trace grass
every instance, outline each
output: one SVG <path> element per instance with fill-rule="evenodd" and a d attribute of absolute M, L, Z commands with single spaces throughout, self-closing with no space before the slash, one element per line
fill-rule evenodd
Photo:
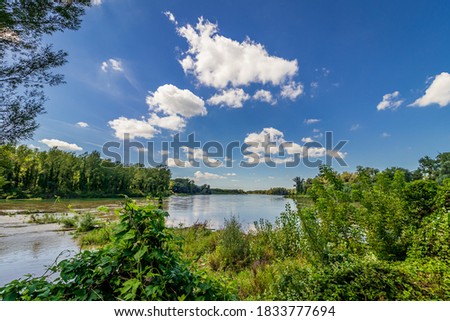
<path fill-rule="evenodd" d="M 78 236 L 78 241 L 81 247 L 100 247 L 105 245 L 112 241 L 111 236 L 113 235 L 114 223 L 111 223 L 110 225 L 100 228 L 94 229 L 88 232 L 84 233 L 80 233 Z"/>
<path fill-rule="evenodd" d="M 52 224 L 61 222 L 57 215 L 45 213 L 46 214 L 42 215 L 31 214 L 28 221 L 29 223 L 38 224 Z"/>

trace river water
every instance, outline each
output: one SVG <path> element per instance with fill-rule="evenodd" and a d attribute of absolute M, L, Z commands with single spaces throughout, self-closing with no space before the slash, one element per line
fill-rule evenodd
<path fill-rule="evenodd" d="M 60 259 L 65 258 L 78 252 L 79 248 L 69 232 L 61 231 L 60 226 L 56 224 L 32 224 L 28 222 L 30 212 L 49 213 L 64 213 L 69 211 L 69 206 L 72 210 L 81 211 L 93 211 L 99 206 L 106 206 L 110 208 L 116 208 L 121 206 L 121 201 L 116 199 L 63 200 L 58 202 L 43 200 L 11 201 L 0 201 L 0 286 L 29 273 L 38 276 L 42 275 L 46 270 L 58 257 L 62 253 Z M 208 222 L 209 227 L 216 229 L 223 227 L 224 220 L 233 216 L 237 217 L 245 230 L 251 228 L 254 222 L 261 218 L 273 221 L 285 208 L 287 204 L 293 205 L 293 201 L 280 196 L 262 195 L 196 195 L 192 196 L 171 196 L 164 205 L 169 214 L 168 224 L 172 226 L 188 226 L 198 222 Z M 141 199 L 137 203 L 143 203 L 146 201 Z"/>

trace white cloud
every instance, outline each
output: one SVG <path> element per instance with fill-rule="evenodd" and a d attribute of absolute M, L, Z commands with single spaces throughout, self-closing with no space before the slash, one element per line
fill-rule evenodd
<path fill-rule="evenodd" d="M 382 138 L 387 138 L 391 136 L 389 133 L 385 132 L 384 131 L 381 135 Z"/>
<path fill-rule="evenodd" d="M 246 94 L 242 88 L 233 89 L 223 90 L 218 94 L 216 94 L 206 101 L 211 105 L 216 105 L 227 106 L 233 108 L 242 108 L 244 102 L 251 98 L 247 93 Z"/>
<path fill-rule="evenodd" d="M 384 95 L 382 100 L 377 106 L 377 110 L 396 109 L 405 101 L 399 98 L 400 94 L 399 91 L 394 91 L 396 92 L 386 94 Z"/>
<path fill-rule="evenodd" d="M 102 4 L 103 0 L 91 0 L 91 5 L 96 6 L 98 6 Z"/>
<path fill-rule="evenodd" d="M 310 137 L 303 137 L 301 140 L 302 142 L 307 143 L 314 142 L 314 140 Z"/>
<path fill-rule="evenodd" d="M 225 179 L 226 177 L 217 174 L 206 172 L 202 173 L 201 171 L 196 171 L 194 174 L 194 180 L 198 181 L 203 180 L 220 179 Z"/>
<path fill-rule="evenodd" d="M 356 123 L 357 124 L 353 124 L 350 129 L 350 131 L 355 131 L 359 129 L 360 129 L 361 125 L 360 127 L 360 124 Z"/>
<path fill-rule="evenodd" d="M 191 156 L 192 159 L 200 161 L 204 159 L 204 157 L 207 157 L 207 154 L 200 148 L 190 148 L 186 146 L 182 146 L 181 149 L 185 154 Z"/>
<path fill-rule="evenodd" d="M 320 131 L 320 129 L 313 129 L 314 134 L 315 133 L 319 133 Z"/>
<path fill-rule="evenodd" d="M 298 65 L 297 60 L 288 60 L 278 57 L 270 56 L 264 46 L 247 39 L 243 42 L 239 42 L 225 37 L 218 33 L 218 25 L 200 18 L 195 28 L 189 24 L 185 26 L 177 28 L 178 33 L 187 40 L 189 47 L 180 63 L 186 73 L 194 75 L 200 84 L 217 88 L 226 88 L 230 83 L 233 87 L 257 83 L 279 85 L 296 75 L 298 71 Z"/>
<path fill-rule="evenodd" d="M 303 86 L 301 83 L 297 83 L 293 81 L 281 87 L 281 97 L 286 98 L 287 98 L 293 101 L 299 96 L 303 93 Z"/>
<path fill-rule="evenodd" d="M 111 58 L 106 61 L 102 62 L 101 66 L 101 70 L 104 72 L 108 72 L 110 70 L 118 72 L 123 72 L 124 70 L 121 60 Z"/>
<path fill-rule="evenodd" d="M 167 11 L 163 13 L 165 14 L 163 15 L 167 15 L 166 16 L 169 20 L 170 21 L 176 25 L 178 24 L 178 23 L 175 17 L 172 12 L 168 11 Z"/>
<path fill-rule="evenodd" d="M 263 155 L 265 151 L 263 144 L 270 142 L 274 142 L 278 145 L 284 142 L 284 133 L 274 128 L 270 127 L 271 128 L 264 128 L 260 133 L 256 133 L 256 132 L 248 134 L 244 141 L 247 145 L 251 145 L 247 149 L 247 151 Z M 278 148 L 270 148 L 270 152 L 276 152 Z"/>
<path fill-rule="evenodd" d="M 158 88 L 156 92 L 150 92 L 150 96 L 147 96 L 146 101 L 150 108 L 152 110 L 163 113 L 167 115 L 178 115 L 186 117 L 190 117 L 200 115 L 206 115 L 207 113 L 204 102 L 201 98 L 197 96 L 187 89 L 180 89 L 175 86 L 170 84 L 166 84 Z"/>
<path fill-rule="evenodd" d="M 235 173 L 226 173 L 225 176 L 237 176 L 237 174 Z"/>
<path fill-rule="evenodd" d="M 320 119 L 306 119 L 305 118 L 304 123 L 308 125 L 317 123 L 321 121 Z"/>
<path fill-rule="evenodd" d="M 208 162 L 211 166 L 215 167 L 219 167 L 224 163 L 219 160 L 215 158 L 209 157 L 207 152 L 206 152 L 201 148 L 190 148 L 186 146 L 182 146 L 180 150 L 184 151 L 188 159 L 198 161 Z"/>
<path fill-rule="evenodd" d="M 78 127 L 85 128 L 89 126 L 86 122 L 85 122 L 79 122 L 76 124 Z"/>
<path fill-rule="evenodd" d="M 189 161 L 185 160 L 178 159 L 169 157 L 167 160 L 166 165 L 170 167 L 187 168 L 192 167 L 191 163 Z"/>
<path fill-rule="evenodd" d="M 442 73 L 436 76 L 430 86 L 426 90 L 424 95 L 416 100 L 415 102 L 409 105 L 410 106 L 424 107 L 428 106 L 432 104 L 438 104 L 441 108 L 450 104 L 450 74 L 446 72 L 442 72 Z"/>
<path fill-rule="evenodd" d="M 157 92 L 152 92 L 146 97 L 146 101 L 149 106 L 151 112 L 148 119 L 142 118 L 141 120 L 135 119 L 129 119 L 123 116 L 109 122 L 110 127 L 114 129 L 116 138 L 124 139 L 124 134 L 128 133 L 130 138 L 141 137 L 149 139 L 154 137 L 160 131 L 154 127 L 176 131 L 182 131 L 186 126 L 187 122 L 186 118 L 198 115 L 206 115 L 207 111 L 203 100 L 188 90 L 182 90 L 173 85 L 168 84 L 158 87 Z"/>
<path fill-rule="evenodd" d="M 29 143 L 28 148 L 35 150 L 33 149 L 37 149 L 40 150 L 40 147 L 36 146 L 32 144 L 30 144 Z"/>
<path fill-rule="evenodd" d="M 39 141 L 51 148 L 55 148 L 54 147 L 58 148 L 62 150 L 71 151 L 79 151 L 84 150 L 76 144 L 70 143 L 56 139 L 43 139 Z"/>
<path fill-rule="evenodd" d="M 148 120 L 148 124 L 158 127 L 175 131 L 181 131 L 185 128 L 186 124 L 186 119 L 177 115 L 161 116 L 163 117 L 161 117 L 154 113 L 153 112 Z"/>
<path fill-rule="evenodd" d="M 263 89 L 256 91 L 257 92 L 253 95 L 253 99 L 268 103 L 272 105 L 276 104 L 277 102 L 272 96 L 271 92 L 266 90 L 262 90 Z"/>
<path fill-rule="evenodd" d="M 149 139 L 153 138 L 159 131 L 153 127 L 150 123 L 144 120 L 130 119 L 123 116 L 108 122 L 110 127 L 115 130 L 115 136 L 120 139 L 124 139 L 125 134 L 129 134 L 129 138 L 133 139 L 137 137 L 141 137 Z"/>
<path fill-rule="evenodd" d="M 270 161 L 271 161 L 277 164 L 283 164 L 294 160 L 294 154 L 298 154 L 301 158 L 307 153 L 309 157 L 323 157 L 326 153 L 326 149 L 323 147 L 315 147 L 307 146 L 309 147 L 302 146 L 294 142 L 285 140 L 284 137 L 284 133 L 274 128 L 265 128 L 259 133 L 249 133 L 243 142 L 250 146 L 246 148 L 247 151 L 258 155 L 261 163 L 265 160 L 269 161 L 269 153 L 271 156 Z M 280 152 L 280 147 L 282 145 L 285 153 L 284 158 L 278 157 Z M 271 148 L 266 151 L 264 147 L 268 142 L 273 143 Z M 244 159 L 248 159 L 252 162 L 255 159 L 250 155 L 244 155 Z M 305 143 L 313 142 L 312 138 L 305 138 L 301 140 Z"/>

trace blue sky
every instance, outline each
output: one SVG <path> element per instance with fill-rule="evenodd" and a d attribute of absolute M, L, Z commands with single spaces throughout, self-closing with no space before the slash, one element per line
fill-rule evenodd
<path fill-rule="evenodd" d="M 286 161 L 293 153 L 304 150 L 304 144 L 313 141 L 323 144 L 325 131 L 332 131 L 334 142 L 348 140 L 340 154 L 349 166 L 343 167 L 334 162 L 335 170 L 352 171 L 359 165 L 381 168 L 396 166 L 414 169 L 420 157 L 448 151 L 450 144 L 450 2 L 440 1 L 247 1 L 96 0 L 97 5 L 88 9 L 80 30 L 57 34 L 46 40 L 69 53 L 69 63 L 59 70 L 65 77 L 67 84 L 48 89 L 47 113 L 38 118 L 41 125 L 30 144 L 44 150 L 54 146 L 79 153 L 101 150 L 102 145 L 110 141 L 120 141 L 126 131 L 134 141 L 160 143 L 171 139 L 178 132 L 183 140 L 192 132 L 201 143 L 217 141 L 224 145 L 230 142 L 260 141 L 266 133 L 275 143 L 294 142 L 285 158 L 276 158 L 276 169 L 261 163 L 253 168 L 242 168 L 239 164 L 245 157 L 236 155 L 231 167 L 171 168 L 175 177 L 192 177 L 199 183 L 208 183 L 215 187 L 254 189 L 275 186 L 292 186 L 292 176 L 313 177 L 318 170 L 301 165 L 286 169 Z M 321 160 L 329 152 L 326 148 L 316 148 L 311 152 Z M 201 150 L 184 150 L 201 159 Z M 174 164 L 173 155 L 169 153 L 169 165 Z M 262 156 L 261 150 L 256 147 L 252 151 Z"/>

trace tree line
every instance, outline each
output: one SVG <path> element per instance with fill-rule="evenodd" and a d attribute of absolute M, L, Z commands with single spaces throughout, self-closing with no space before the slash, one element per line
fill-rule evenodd
<path fill-rule="evenodd" d="M 0 198 L 29 198 L 33 197 L 52 198 L 56 196 L 65 197 L 113 197 L 121 195 L 125 195 L 137 197 L 144 196 L 161 197 L 169 194 L 169 188 L 171 172 L 165 165 L 153 168 L 146 168 L 139 164 L 128 166 L 101 158 L 100 153 L 96 151 L 79 155 L 54 148 L 47 151 L 40 151 L 36 149 L 31 149 L 24 145 L 16 147 L 11 145 L 2 145 L 0 149 Z"/>
<path fill-rule="evenodd" d="M 390 167 L 381 172 L 379 169 L 369 167 L 357 166 L 356 173 L 344 172 L 338 175 L 345 183 L 355 183 L 361 176 L 366 177 L 370 177 L 372 181 L 375 181 L 378 174 L 382 173 L 392 179 L 397 171 L 402 172 L 407 183 L 408 182 L 427 179 L 436 181 L 437 183 L 442 184 L 445 179 L 450 178 L 450 152 L 446 152 L 444 153 L 440 153 L 434 158 L 427 156 L 420 159 L 418 168 L 412 171 L 399 167 Z M 293 178 L 295 191 L 297 195 L 307 194 L 308 190 L 313 186 L 314 178 L 303 178 L 298 176 Z"/>

